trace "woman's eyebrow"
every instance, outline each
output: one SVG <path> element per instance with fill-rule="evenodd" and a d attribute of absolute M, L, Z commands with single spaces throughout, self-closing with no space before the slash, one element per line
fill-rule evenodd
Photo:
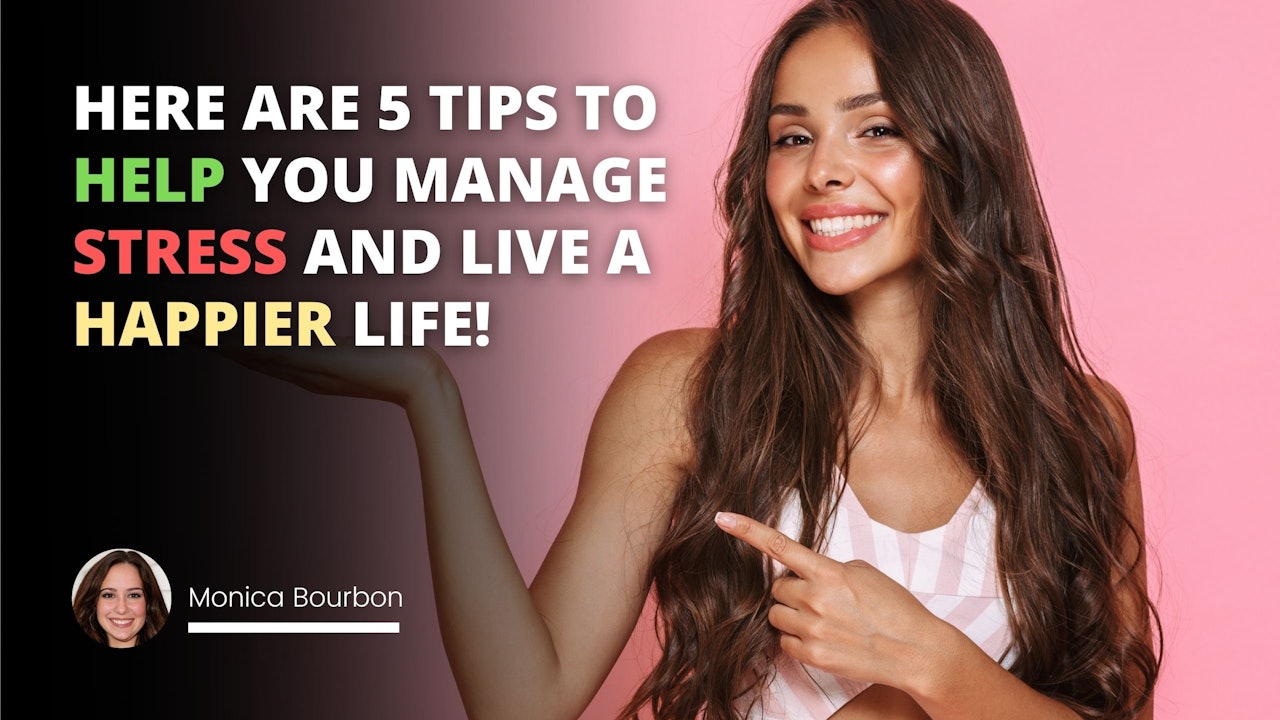
<path fill-rule="evenodd" d="M 847 112 L 883 102 L 885 97 L 878 91 L 847 97 L 836 103 L 836 109 L 840 112 Z M 779 103 L 771 107 L 768 113 L 769 118 L 776 115 L 784 115 L 800 117 L 806 117 L 810 114 L 806 106 L 788 103 Z"/>
<path fill-rule="evenodd" d="M 768 113 L 769 118 L 778 115 L 784 115 L 802 117 L 808 116 L 809 112 L 805 106 L 785 103 L 780 103 L 771 107 Z"/>
<path fill-rule="evenodd" d="M 844 112 L 855 110 L 884 101 L 883 95 L 878 92 L 865 93 L 843 99 L 837 105 L 838 110 Z"/>

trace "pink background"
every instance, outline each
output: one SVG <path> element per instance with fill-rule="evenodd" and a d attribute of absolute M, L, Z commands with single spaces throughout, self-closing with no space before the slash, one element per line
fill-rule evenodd
<path fill-rule="evenodd" d="M 1274 166 L 1280 158 L 1280 97 L 1274 76 L 1280 57 L 1274 34 L 1280 14 L 1267 3 L 1124 2 L 1026 3 L 962 0 L 999 46 L 1013 81 L 1063 258 L 1081 337 L 1099 370 L 1128 396 L 1136 424 L 1155 566 L 1151 577 L 1165 625 L 1165 663 L 1155 710 L 1160 718 L 1256 717 L 1270 706 L 1271 673 L 1280 665 L 1280 621 L 1271 605 L 1277 577 L 1264 540 L 1279 494 L 1272 455 L 1280 384 L 1274 369 L 1280 313 L 1275 288 L 1280 252 L 1269 214 L 1279 189 Z M 405 75 L 380 82 L 547 83 L 560 87 L 563 113 L 556 131 L 535 137 L 519 131 L 475 140 L 492 154 L 595 157 L 659 155 L 668 157 L 668 201 L 658 206 L 600 204 L 456 209 L 472 227 L 590 227 L 594 239 L 591 275 L 466 279 L 466 297 L 494 302 L 490 348 L 448 352 L 462 386 L 495 505 L 523 572 L 531 579 L 567 511 L 591 414 L 613 373 L 634 345 L 663 329 L 708 323 L 716 303 L 720 245 L 713 212 L 713 177 L 732 135 L 741 89 L 758 45 L 793 7 L 788 2 L 664 1 L 631 4 L 550 2 L 510 8 L 511 16 L 458 51 L 477 61 L 444 77 L 415 69 L 411 43 L 385 46 Z M 400 414 L 386 406 L 306 396 L 266 379 L 254 379 L 254 393 L 295 403 L 298 418 L 331 417 L 338 402 L 351 439 L 365 438 L 378 449 L 354 464 L 365 474 L 413 477 L 413 455 Z M 658 123 L 644 133 L 586 133 L 575 128 L 571 91 L 576 84 L 647 84 L 659 97 Z M 426 565 L 414 488 L 401 482 L 403 498 L 386 493 L 387 522 L 403 525 L 404 552 L 388 564 Z M 649 277 L 604 276 L 612 232 L 640 227 L 653 272 Z M 611 718 L 648 661 L 640 642 L 625 654 L 586 717 Z M 425 295 L 417 278 L 368 278 L 344 287 L 357 299 L 407 299 Z M 365 205 L 369 227 L 411 227 L 424 222 L 421 208 Z M 406 660 L 444 668 L 437 631 L 431 626 Z M 461 714 L 448 677 L 433 680 L 432 702 L 442 718 Z M 484 64 L 487 48 L 519 63 Z M 384 139 L 386 152 L 402 152 L 405 136 Z M 282 471 L 307 461 L 281 457 Z M 404 17 L 407 27 L 436 19 Z"/>

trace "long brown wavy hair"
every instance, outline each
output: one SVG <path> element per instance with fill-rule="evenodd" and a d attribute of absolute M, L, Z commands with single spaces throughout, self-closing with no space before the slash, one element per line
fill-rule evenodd
<path fill-rule="evenodd" d="M 855 399 L 860 378 L 879 369 L 854 332 L 845 300 L 818 292 L 785 249 L 765 193 L 768 112 L 778 63 L 792 43 L 814 29 L 835 25 L 853 28 L 869 39 L 881 91 L 923 163 L 925 221 L 920 262 L 926 345 L 924 364 L 939 418 L 997 510 L 996 551 L 1014 639 L 1011 671 L 1034 688 L 1089 718 L 1132 718 L 1151 696 L 1159 666 L 1159 620 L 1144 588 L 1142 537 L 1127 514 L 1125 480 L 1134 464 L 1131 421 L 1120 397 L 1095 380 L 1076 340 L 1052 235 L 1008 79 L 992 41 L 967 13 L 944 0 L 814 0 L 786 20 L 763 50 L 750 83 L 737 142 L 720 177 L 720 203 L 727 236 L 718 336 L 693 382 L 689 426 L 696 448 L 695 464 L 675 494 L 673 520 L 651 566 L 662 655 L 621 716 L 632 717 L 647 709 L 659 720 L 728 720 L 741 700 L 755 698 L 769 678 L 779 636 L 767 621 L 772 579 L 758 552 L 715 528 L 711 520 L 717 510 L 730 510 L 776 525 L 786 499 L 798 496 L 803 518 L 798 542 L 814 548 L 824 536 L 840 491 L 833 468 L 842 467 Z"/>
<path fill-rule="evenodd" d="M 146 605 L 146 615 L 144 625 L 137 635 L 137 644 L 140 645 L 152 639 L 164 625 L 168 616 L 168 609 L 159 584 L 147 560 L 137 551 L 120 549 L 109 552 L 96 562 L 86 573 L 77 589 L 73 603 L 73 609 L 79 625 L 90 638 L 104 645 L 109 645 L 108 636 L 97 620 L 97 606 L 98 596 L 107 575 L 112 567 L 120 563 L 130 564 L 136 568 L 143 584 L 143 592 Z"/>

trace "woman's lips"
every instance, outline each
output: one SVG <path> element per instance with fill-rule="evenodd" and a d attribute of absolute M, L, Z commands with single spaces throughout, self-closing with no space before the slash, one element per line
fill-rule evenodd
<path fill-rule="evenodd" d="M 846 212 L 842 214 L 834 214 L 830 211 L 807 211 L 800 217 L 804 226 L 806 243 L 811 249 L 827 252 L 839 251 L 863 242 L 878 230 L 887 215 L 856 208 L 862 212 Z"/>

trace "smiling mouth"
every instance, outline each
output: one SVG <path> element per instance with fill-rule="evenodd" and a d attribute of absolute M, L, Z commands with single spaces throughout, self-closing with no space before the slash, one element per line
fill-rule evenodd
<path fill-rule="evenodd" d="M 884 220 L 886 214 L 866 214 L 862 215 L 854 215 L 818 218 L 807 221 L 808 228 L 815 234 L 826 237 L 833 237 L 841 235 L 855 229 L 863 229 L 874 225 Z"/>
<path fill-rule="evenodd" d="M 123 619 L 109 618 L 110 622 L 114 625 L 119 628 L 127 628 L 131 626 L 136 620 L 131 618 L 127 619 Z"/>

